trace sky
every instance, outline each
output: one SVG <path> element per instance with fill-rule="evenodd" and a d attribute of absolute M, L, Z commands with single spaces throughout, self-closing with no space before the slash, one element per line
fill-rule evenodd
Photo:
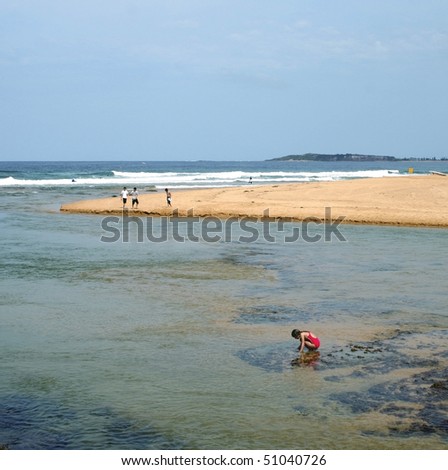
<path fill-rule="evenodd" d="M 448 1 L 442 0 L 19 0 L 0 0 L 0 161 L 45 160 L 234 160 L 255 161 L 302 153 L 353 153 L 424 158 L 448 157 Z"/>

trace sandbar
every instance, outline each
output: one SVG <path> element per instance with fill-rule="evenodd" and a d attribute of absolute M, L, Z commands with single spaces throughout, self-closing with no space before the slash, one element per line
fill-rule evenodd
<path fill-rule="evenodd" d="M 310 220 L 328 222 L 329 214 L 332 220 L 340 219 L 340 223 L 379 225 L 393 225 L 439 227 L 448 227 L 448 176 L 434 175 L 411 175 L 324 182 L 294 183 L 285 183 L 270 185 L 248 185 L 236 187 L 196 189 L 172 191 L 172 207 L 167 207 L 164 190 L 154 193 L 140 193 L 138 209 L 131 209 L 131 199 L 127 200 L 127 206 L 123 211 L 121 197 L 113 197 L 79 201 L 62 205 L 60 211 L 72 213 L 143 216 L 214 217 L 225 219 L 232 217 L 256 219 L 260 220 L 270 218 L 277 220 L 298 221 Z"/>

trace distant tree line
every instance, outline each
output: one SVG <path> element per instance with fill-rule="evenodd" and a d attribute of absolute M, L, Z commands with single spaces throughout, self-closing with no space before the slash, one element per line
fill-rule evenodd
<path fill-rule="evenodd" d="M 269 161 L 351 161 L 349 162 L 358 161 L 446 161 L 448 158 L 444 157 L 440 159 L 434 157 L 430 158 L 417 158 L 413 157 L 403 158 L 397 158 L 393 156 L 369 155 L 347 153 L 345 154 L 329 154 L 307 153 L 306 154 L 296 155 L 290 155 L 266 160 Z"/>

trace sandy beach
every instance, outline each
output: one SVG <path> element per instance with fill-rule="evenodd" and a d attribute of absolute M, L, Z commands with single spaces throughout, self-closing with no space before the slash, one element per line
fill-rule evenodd
<path fill-rule="evenodd" d="M 172 207 L 167 207 L 164 191 L 149 193 L 140 192 L 138 209 L 132 209 L 128 198 L 126 212 L 136 216 L 166 216 L 170 215 L 225 218 L 234 217 L 260 219 L 267 217 L 297 221 L 301 221 L 311 218 L 324 221 L 326 216 L 326 208 L 331 208 L 332 221 L 342 217 L 343 223 L 358 224 L 375 224 L 436 227 L 448 227 L 448 177 L 437 175 L 374 178 L 327 182 L 268 185 L 205 189 L 178 191 L 171 191 L 173 196 Z M 123 214 L 121 198 L 117 197 L 79 201 L 61 205 L 61 211 L 75 213 L 100 214 Z"/>

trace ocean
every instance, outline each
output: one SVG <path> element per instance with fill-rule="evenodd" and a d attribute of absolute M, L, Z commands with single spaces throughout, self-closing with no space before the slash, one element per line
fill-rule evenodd
<path fill-rule="evenodd" d="M 119 194 L 123 185 L 139 188 L 140 192 L 243 185 L 252 177 L 253 184 L 318 181 L 373 177 L 405 177 L 410 166 L 416 175 L 447 170 L 448 162 L 194 162 L 0 162 L 0 225 L 1 229 L 0 288 L 0 448 L 21 449 L 448 449 L 448 333 L 446 249 L 448 233 L 445 229 L 340 225 L 343 239 L 320 237 L 278 243 L 262 237 L 245 244 L 238 236 L 212 243 L 200 238 L 168 239 L 160 243 L 130 235 L 126 242 L 105 243 L 101 216 L 62 213 L 58 210 L 63 203 Z M 298 357 L 297 342 L 290 336 L 293 328 L 310 329 L 322 339 L 319 352 Z M 301 224 L 287 223 L 280 229 L 292 234 Z M 157 231 L 160 219 L 151 220 Z M 275 235 L 278 225 L 272 224 L 271 233 Z"/>
<path fill-rule="evenodd" d="M 249 162 L 196 161 L 186 162 L 141 162 L 0 162 L 0 188 L 38 187 L 42 188 L 59 187 L 64 189 L 85 187 L 96 188 L 113 187 L 117 189 L 123 185 L 152 186 L 159 188 L 169 186 L 176 189 L 238 186 L 247 183 L 250 177 L 254 184 L 264 184 L 290 182 L 334 181 L 334 180 L 404 175 L 411 167 L 416 174 L 426 174 L 430 171 L 446 171 L 448 165 L 447 161 L 435 161 L 359 162 L 315 162 L 307 161 L 291 162 L 271 161 Z"/>

